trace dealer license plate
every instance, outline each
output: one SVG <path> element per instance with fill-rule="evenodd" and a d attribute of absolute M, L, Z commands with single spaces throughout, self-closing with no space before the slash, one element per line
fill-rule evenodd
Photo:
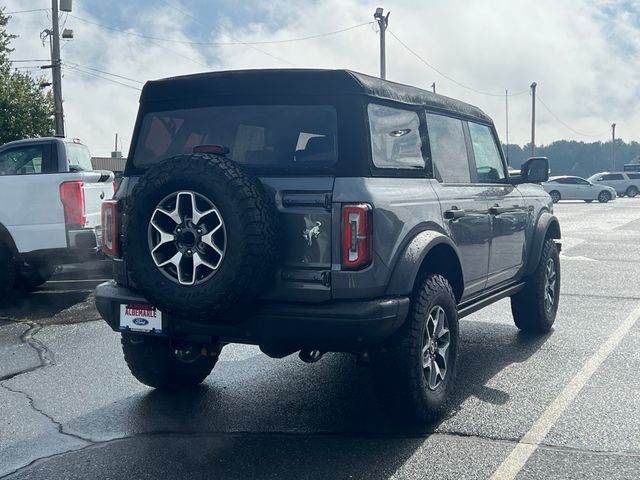
<path fill-rule="evenodd" d="M 146 304 L 120 304 L 120 330 L 127 330 L 158 333 L 162 333 L 162 313 L 156 307 Z"/>

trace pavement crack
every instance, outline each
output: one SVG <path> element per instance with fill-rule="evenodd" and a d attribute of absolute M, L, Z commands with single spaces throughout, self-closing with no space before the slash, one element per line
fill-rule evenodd
<path fill-rule="evenodd" d="M 19 390 L 9 386 L 4 382 L 0 382 L 0 386 L 6 390 L 13 393 L 23 395 L 27 400 L 31 409 L 48 419 L 56 428 L 59 434 L 64 435 L 89 444 L 95 443 L 94 441 L 77 434 L 65 431 L 63 424 L 58 421 L 51 415 L 36 406 L 34 398 L 28 393 L 22 390 Z"/>
<path fill-rule="evenodd" d="M 40 365 L 34 368 L 31 368 L 0 378 L 0 381 L 8 380 L 17 376 L 50 366 L 55 365 L 55 357 L 53 352 L 41 341 L 34 337 L 43 327 L 42 325 L 36 322 L 29 320 L 18 321 L 2 317 L 0 319 L 14 323 L 25 325 L 29 327 L 20 337 L 21 341 L 25 344 L 29 345 L 37 354 L 40 361 Z"/>

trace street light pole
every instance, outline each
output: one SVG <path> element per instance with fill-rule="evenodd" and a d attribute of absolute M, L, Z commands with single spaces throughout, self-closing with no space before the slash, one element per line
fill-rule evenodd
<path fill-rule="evenodd" d="M 60 57 L 60 42 L 59 25 L 58 0 L 52 0 L 52 26 L 51 39 L 52 43 L 51 52 L 52 77 L 54 102 L 55 134 L 59 136 L 64 136 L 64 120 L 62 96 L 61 62 Z"/>
<path fill-rule="evenodd" d="M 380 79 L 386 79 L 386 52 L 385 35 L 388 24 L 389 12 L 388 12 L 385 17 L 383 8 L 378 7 L 374 14 L 374 18 L 378 23 L 380 30 Z"/>
<path fill-rule="evenodd" d="M 536 91 L 537 83 L 533 82 L 530 87 L 531 88 L 532 102 L 531 135 L 531 156 L 534 157 L 535 155 L 535 105 Z"/>
<path fill-rule="evenodd" d="M 612 144 L 611 148 L 612 166 L 612 171 L 615 171 L 615 133 L 616 123 L 612 123 L 611 128 L 612 126 Z"/>

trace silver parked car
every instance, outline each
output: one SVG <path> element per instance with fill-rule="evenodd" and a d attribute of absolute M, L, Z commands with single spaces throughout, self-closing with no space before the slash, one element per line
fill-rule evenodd
<path fill-rule="evenodd" d="M 588 203 L 597 200 L 602 203 L 605 203 L 616 198 L 617 194 L 615 189 L 606 185 L 597 185 L 586 179 L 575 176 L 557 176 L 551 178 L 546 182 L 542 184 L 551 197 L 553 202 L 556 203 L 561 200 L 583 200 Z"/>
<path fill-rule="evenodd" d="M 635 197 L 640 191 L 640 172 L 602 172 L 589 177 L 589 180 L 595 184 L 601 186 L 605 185 L 614 188 L 619 196 L 624 196 Z"/>

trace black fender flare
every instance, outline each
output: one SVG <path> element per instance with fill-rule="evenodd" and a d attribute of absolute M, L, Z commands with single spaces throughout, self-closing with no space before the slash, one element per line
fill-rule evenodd
<path fill-rule="evenodd" d="M 417 278 L 429 253 L 433 251 L 436 247 L 445 248 L 455 256 L 456 265 L 447 264 L 448 268 L 453 267 L 455 272 L 455 279 L 450 279 L 455 294 L 458 302 L 462 296 L 464 288 L 464 282 L 459 252 L 453 241 L 445 234 L 436 230 L 425 230 L 416 234 L 401 252 L 395 263 L 387 289 L 387 295 L 405 295 L 412 292 Z M 436 273 L 445 273 L 438 270 Z"/>
<path fill-rule="evenodd" d="M 540 214 L 536 223 L 532 237 L 532 242 L 524 271 L 524 276 L 528 276 L 534 272 L 539 262 L 541 256 L 544 243 L 547 238 L 551 238 L 557 240 L 561 240 L 561 234 L 560 225 L 557 217 L 548 211 L 545 211 Z"/>

